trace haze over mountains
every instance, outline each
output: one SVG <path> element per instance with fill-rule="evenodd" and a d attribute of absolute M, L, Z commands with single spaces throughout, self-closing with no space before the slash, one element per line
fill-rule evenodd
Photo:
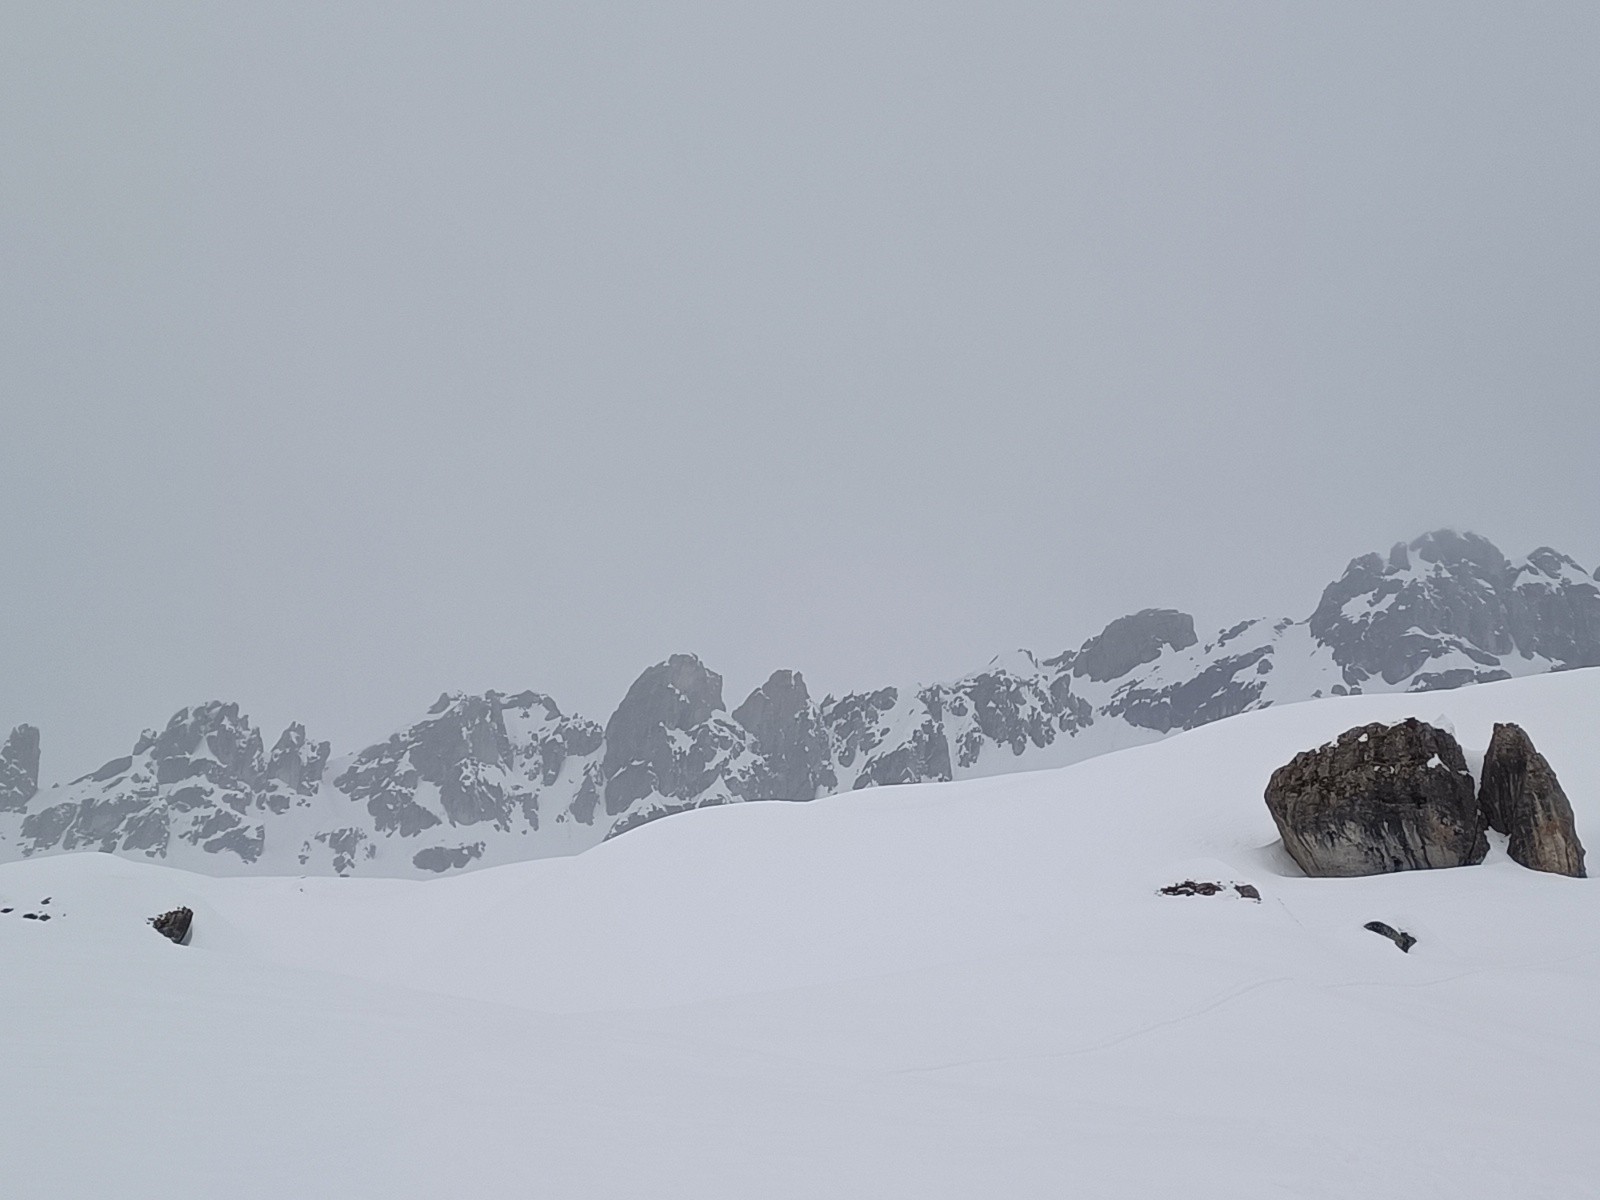
<path fill-rule="evenodd" d="M 799 671 L 780 670 L 730 711 L 717 673 L 687 653 L 652 666 L 638 678 L 603 727 L 537 692 L 442 695 L 420 720 L 381 743 L 341 756 L 295 723 L 272 742 L 234 704 L 214 701 L 183 710 L 98 770 L 67 785 L 38 790 L 41 734 L 21 725 L 0 750 L 0 858 L 91 848 L 211 873 L 421 875 L 580 851 L 658 817 L 691 808 L 751 800 L 804 800 L 855 789 L 1059 766 L 1257 708 L 1332 695 L 1442 689 L 1600 663 L 1600 576 L 1547 546 L 1513 562 L 1478 535 L 1440 531 L 1352 561 L 1305 618 L 1245 619 L 1202 639 L 1187 613 L 1152 608 L 1118 619 L 1077 648 L 1046 657 L 1019 650 L 960 680 L 814 698 Z"/>

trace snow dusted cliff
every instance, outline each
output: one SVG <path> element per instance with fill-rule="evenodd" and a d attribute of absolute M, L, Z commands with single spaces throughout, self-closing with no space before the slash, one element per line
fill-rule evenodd
<path fill-rule="evenodd" d="M 89 848 L 215 873 L 428 874 L 580 851 L 656 817 L 691 808 L 751 800 L 804 800 L 855 789 L 1059 766 L 1254 709 L 1331 695 L 1434 690 L 1600 663 L 1600 587 L 1585 567 L 1547 547 L 1513 563 L 1481 536 L 1441 531 L 1353 561 L 1306 619 L 1247 619 L 1200 640 L 1191 616 L 1155 608 L 1122 617 L 1076 649 L 1044 659 L 1020 650 L 959 681 L 813 698 L 799 672 L 778 671 L 730 713 L 719 676 L 691 655 L 676 655 L 641 675 L 603 728 L 538 693 L 444 694 L 421 719 L 389 740 L 340 759 L 294 724 L 267 750 L 264 735 L 232 704 L 214 702 L 182 711 L 119 758 L 69 785 L 38 791 L 39 732 L 20 726 L 0 750 L 0 859 Z"/>

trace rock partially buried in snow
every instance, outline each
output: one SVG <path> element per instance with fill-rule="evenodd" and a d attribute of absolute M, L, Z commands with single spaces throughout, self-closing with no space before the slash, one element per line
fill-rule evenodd
<path fill-rule="evenodd" d="M 1225 885 L 1219 882 L 1186 880 L 1160 888 L 1160 894 L 1168 896 L 1209 896 L 1218 894 L 1223 890 Z"/>
<path fill-rule="evenodd" d="M 1459 744 L 1451 734 L 1413 718 L 1395 725 L 1374 724 L 1346 731 L 1335 742 L 1301 754 L 1273 773 L 1264 796 L 1287 850 L 1307 875 L 1342 877 L 1477 864 L 1487 852 L 1474 786 Z"/>
<path fill-rule="evenodd" d="M 1230 887 L 1241 898 L 1260 902 L 1260 894 L 1256 886 L 1246 883 L 1234 883 L 1230 885 L 1220 882 L 1187 879 L 1158 889 L 1159 894 L 1166 896 L 1214 896 L 1222 893 Z"/>
<path fill-rule="evenodd" d="M 1417 939 L 1407 932 L 1398 930 L 1384 922 L 1378 921 L 1372 921 L 1365 924 L 1363 928 L 1389 938 L 1403 953 L 1409 953 L 1410 949 L 1417 943 Z"/>
<path fill-rule="evenodd" d="M 1513 860 L 1531 869 L 1585 878 L 1585 852 L 1575 830 L 1572 808 L 1547 760 L 1536 749 L 1525 731 L 1515 724 L 1496 724 L 1484 762 L 1478 802 L 1490 827 L 1509 836 L 1508 853 Z"/>
<path fill-rule="evenodd" d="M 187 907 L 179 907 L 152 918 L 151 923 L 157 932 L 177 944 L 184 945 L 188 943 L 192 925 L 193 911 Z"/>

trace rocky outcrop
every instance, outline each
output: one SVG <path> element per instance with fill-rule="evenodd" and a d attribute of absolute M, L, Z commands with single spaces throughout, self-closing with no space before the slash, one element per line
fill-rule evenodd
<path fill-rule="evenodd" d="M 993 663 L 987 671 L 929 690 L 934 693 L 929 707 L 938 711 L 952 771 L 973 772 L 983 760 L 1004 762 L 1007 752 L 1013 759 L 1050 746 L 1060 737 L 1071 738 L 1094 721 L 1092 705 L 1073 692 L 1069 673 L 1048 681 L 1037 662 L 1024 652 L 1014 657 L 1012 664 Z"/>
<path fill-rule="evenodd" d="M 267 758 L 265 773 L 267 778 L 283 784 L 288 790 L 300 795 L 309 795 L 315 792 L 322 779 L 331 749 L 329 742 L 312 743 L 308 741 L 303 724 L 293 723 L 285 729 Z"/>
<path fill-rule="evenodd" d="M 938 687 L 923 689 L 906 697 L 899 688 L 890 687 L 867 693 L 858 693 L 824 701 L 823 712 L 831 735 L 842 787 L 854 790 L 868 787 L 952 779 L 950 748 L 943 722 L 943 698 Z"/>
<path fill-rule="evenodd" d="M 1490 827 L 1509 836 L 1508 853 L 1513 860 L 1531 869 L 1577 877 L 1585 877 L 1584 850 L 1575 829 L 1572 809 L 1551 767 L 1518 724 L 1496 724 L 1483 765 L 1479 804 Z"/>
<path fill-rule="evenodd" d="M 13 729 L 0 751 L 0 812 L 24 812 L 38 791 L 40 756 L 39 730 L 35 727 L 24 724 Z"/>
<path fill-rule="evenodd" d="M 1393 548 L 1386 559 L 1372 553 L 1351 562 L 1342 578 L 1329 586 L 1309 621 L 1310 632 L 1331 651 L 1348 687 L 1360 687 L 1375 679 L 1390 687 L 1407 682 L 1408 690 L 1429 690 L 1511 677 L 1535 661 L 1566 668 L 1600 663 L 1600 590 L 1576 562 L 1544 546 L 1514 565 L 1490 541 L 1475 534 L 1439 530 Z"/>
<path fill-rule="evenodd" d="M 1592 579 L 1575 560 L 1548 547 L 1540 547 L 1509 572 L 1506 606 L 1508 631 L 1520 654 L 1545 659 L 1568 668 L 1600 665 L 1600 600 L 1599 571 Z"/>
<path fill-rule="evenodd" d="M 722 697 L 722 679 L 693 655 L 679 654 L 645 671 L 635 682 L 605 727 L 603 767 L 606 814 L 616 817 L 630 812 L 636 822 L 683 808 L 747 798 L 755 785 L 756 765 L 745 730 L 726 714 Z"/>
<path fill-rule="evenodd" d="M 463 867 L 483 856 L 485 830 L 521 839 L 543 830 L 578 848 L 599 840 L 604 828 L 587 837 L 562 827 L 594 828 L 603 783 L 598 760 L 603 734 L 596 723 L 564 714 L 550 697 L 531 691 L 508 695 L 493 691 L 481 695 L 443 694 L 419 723 L 358 755 L 333 781 L 334 795 L 357 809 L 341 815 L 340 827 L 305 840 L 300 851 L 302 865 L 328 853 L 336 873 L 349 873 L 363 857 L 376 858 L 382 842 L 399 838 L 406 858 L 416 869 L 432 872 Z M 463 844 L 458 830 L 470 830 L 475 841 Z"/>
<path fill-rule="evenodd" d="M 485 848 L 485 843 L 481 841 L 455 847 L 431 846 L 413 855 L 413 866 L 435 874 L 464 868 L 474 860 L 481 857 Z"/>
<path fill-rule="evenodd" d="M 376 833 L 415 837 L 432 830 L 487 825 L 503 832 L 524 826 L 538 830 L 542 813 L 547 820 L 575 807 L 592 821 L 592 803 L 584 804 L 584 791 L 598 792 L 598 777 L 585 771 L 586 759 L 599 749 L 602 733 L 591 721 L 565 716 L 550 698 L 532 691 L 507 696 L 493 691 L 481 695 L 443 694 L 424 719 L 388 741 L 363 751 L 333 782 L 336 789 L 365 808 Z"/>
<path fill-rule="evenodd" d="M 1074 675 L 1100 682 L 1121 678 L 1137 667 L 1153 661 L 1166 649 L 1183 650 L 1197 643 L 1193 619 L 1189 614 L 1169 609 L 1146 609 L 1112 621 L 1100 634 L 1086 642 L 1074 657 L 1071 668 Z"/>
<path fill-rule="evenodd" d="M 1226 630 L 1197 654 L 1166 659 L 1139 679 L 1126 681 L 1104 704 L 1104 714 L 1125 720 L 1128 724 L 1160 733 L 1193 728 L 1266 704 L 1277 653 L 1294 623 L 1284 619 L 1272 625 L 1264 621 L 1246 621 Z"/>
<path fill-rule="evenodd" d="M 1264 797 L 1288 851 L 1305 873 L 1312 876 L 1359 876 L 1395 871 L 1460 866 L 1481 862 L 1488 849 L 1479 815 L 1476 792 L 1461 749 L 1452 734 L 1412 718 L 1395 725 L 1373 724 L 1347 731 L 1331 744 L 1301 754 L 1273 773 Z"/>
<path fill-rule="evenodd" d="M 759 762 L 749 799 L 809 800 L 834 788 L 836 781 L 830 742 L 818 708 L 812 701 L 801 673 L 777 670 L 732 713 L 733 719 L 750 735 L 751 745 Z"/>
<path fill-rule="evenodd" d="M 232 704 L 216 702 L 178 711 L 162 731 L 146 730 L 130 753 L 69 784 L 64 797 L 54 789 L 44 795 L 51 803 L 33 805 L 21 824 L 18 837 L 24 855 L 55 848 L 67 850 L 89 848 L 165 859 L 176 845 L 186 845 L 205 855 L 226 856 L 245 866 L 259 861 L 265 844 L 267 815 L 286 812 L 293 801 L 280 784 L 267 777 L 261 732 Z"/>

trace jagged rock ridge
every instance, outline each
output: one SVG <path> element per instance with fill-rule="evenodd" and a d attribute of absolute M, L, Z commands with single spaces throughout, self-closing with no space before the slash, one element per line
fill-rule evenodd
<path fill-rule="evenodd" d="M 443 696 L 420 720 L 381 743 L 339 760 L 295 724 L 271 744 L 231 703 L 182 710 L 161 733 L 147 732 L 129 754 L 68 785 L 38 791 L 38 732 L 19 727 L 0 754 L 0 858 L 91 847 L 211 871 L 426 874 L 579 851 L 655 817 L 706 805 L 768 799 L 799 800 L 862 788 L 1061 765 L 1265 706 L 1362 691 L 1421 691 L 1600 663 L 1600 586 L 1575 560 L 1545 547 L 1514 563 L 1481 536 L 1442 530 L 1350 563 L 1305 619 L 1248 619 L 1201 640 L 1188 614 L 1154 607 L 1118 619 L 1074 650 L 1043 658 L 1021 651 L 955 682 L 885 687 L 814 701 L 800 673 L 780 670 L 729 712 L 719 676 L 691 655 L 677 655 L 644 671 L 605 725 L 561 711 L 550 697 L 534 692 Z"/>

